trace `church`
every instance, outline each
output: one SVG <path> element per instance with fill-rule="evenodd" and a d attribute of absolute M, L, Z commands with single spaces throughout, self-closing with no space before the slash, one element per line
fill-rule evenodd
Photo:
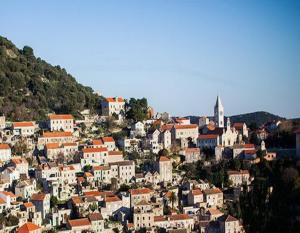
<path fill-rule="evenodd" d="M 224 114 L 224 107 L 222 104 L 220 96 L 217 96 L 216 105 L 215 103 L 214 110 L 214 118 L 215 126 L 218 128 L 223 129 L 223 133 L 220 136 L 220 142 L 222 146 L 227 147 L 233 146 L 237 141 L 238 139 L 238 131 L 233 127 L 231 127 L 230 119 L 229 117 L 227 118 L 226 127 L 224 127 L 225 122 L 224 124 L 225 119 Z"/>

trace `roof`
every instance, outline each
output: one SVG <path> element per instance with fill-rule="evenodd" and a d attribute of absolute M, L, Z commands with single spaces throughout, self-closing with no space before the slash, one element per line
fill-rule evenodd
<path fill-rule="evenodd" d="M 104 143 L 107 142 L 115 142 L 113 138 L 114 137 L 103 137 L 101 138 Z"/>
<path fill-rule="evenodd" d="M 165 156 L 161 156 L 159 159 L 159 162 L 163 162 L 170 161 L 170 159 L 169 158 Z"/>
<path fill-rule="evenodd" d="M 11 162 L 15 164 L 20 164 L 24 163 L 28 164 L 28 161 L 24 158 L 13 158 L 12 157 Z"/>
<path fill-rule="evenodd" d="M 108 102 L 124 102 L 124 99 L 121 97 L 107 97 L 106 100 Z"/>
<path fill-rule="evenodd" d="M 91 224 L 88 218 L 84 218 L 80 219 L 68 220 L 69 223 L 71 227 L 79 227 L 84 226 L 91 225 Z"/>
<path fill-rule="evenodd" d="M 123 152 L 121 151 L 109 151 L 108 154 L 110 156 L 121 156 L 119 155 L 123 156 Z"/>
<path fill-rule="evenodd" d="M 114 165 L 123 166 L 127 166 L 134 165 L 134 161 L 130 160 L 124 160 L 126 161 L 121 161 L 117 162 L 109 163 L 109 165 Z"/>
<path fill-rule="evenodd" d="M 47 149 L 58 149 L 60 147 L 59 143 L 47 143 L 46 146 Z"/>
<path fill-rule="evenodd" d="M 42 136 L 45 137 L 71 137 L 72 135 L 72 133 L 71 132 L 55 131 L 53 132 L 44 132 Z"/>
<path fill-rule="evenodd" d="M 82 152 L 85 153 L 96 153 L 105 152 L 109 151 L 106 149 L 108 148 L 102 147 L 98 148 L 86 148 L 82 149 Z"/>
<path fill-rule="evenodd" d="M 25 233 L 35 231 L 41 228 L 37 225 L 30 222 L 28 222 L 24 224 L 19 228 L 17 230 L 18 233 Z"/>
<path fill-rule="evenodd" d="M 7 203 L 1 198 L 0 199 L 0 205 L 5 204 Z"/>
<path fill-rule="evenodd" d="M 93 141 L 92 139 L 92 144 L 95 145 L 103 145 L 103 141 L 100 139 L 94 139 Z"/>
<path fill-rule="evenodd" d="M 33 207 L 34 206 L 32 202 L 27 202 L 22 204 L 27 208 Z"/>
<path fill-rule="evenodd" d="M 25 127 L 33 127 L 34 126 L 33 122 L 13 122 L 13 126 L 14 128 Z"/>
<path fill-rule="evenodd" d="M 223 192 L 218 188 L 211 188 L 213 189 L 208 189 L 204 190 L 204 192 L 206 195 L 213 194 L 218 194 Z"/>
<path fill-rule="evenodd" d="M 1 191 L 0 193 L 1 193 L 6 196 L 15 197 L 17 197 L 14 193 L 5 191 Z"/>
<path fill-rule="evenodd" d="M 110 167 L 108 166 L 94 166 L 93 169 L 94 171 L 101 170 L 110 170 Z"/>
<path fill-rule="evenodd" d="M 50 116 L 49 114 L 49 119 L 52 120 L 70 120 L 74 119 L 72 115 L 70 114 L 51 114 Z"/>
<path fill-rule="evenodd" d="M 207 211 L 208 214 L 213 215 L 222 215 L 223 214 L 219 209 L 213 208 L 209 208 Z"/>
<path fill-rule="evenodd" d="M 202 134 L 198 136 L 198 139 L 217 139 L 219 135 L 215 134 Z"/>
<path fill-rule="evenodd" d="M 231 222 L 238 221 L 236 218 L 230 215 L 224 215 L 220 217 L 219 216 L 218 220 L 224 222 Z"/>
<path fill-rule="evenodd" d="M 253 144 L 244 144 L 243 147 L 246 148 L 255 148 L 255 145 Z"/>
<path fill-rule="evenodd" d="M 200 189 L 194 189 L 193 191 L 192 189 L 192 194 L 195 195 L 202 195 L 203 194 Z"/>
<path fill-rule="evenodd" d="M 85 177 L 93 177 L 93 174 L 89 172 L 86 172 L 84 173 Z"/>
<path fill-rule="evenodd" d="M 141 188 L 139 189 L 130 189 L 129 191 L 131 195 L 135 195 L 148 194 L 152 193 L 152 190 L 148 188 Z"/>
<path fill-rule="evenodd" d="M 163 131 L 168 130 L 171 130 L 173 128 L 174 124 L 166 124 L 164 125 L 163 125 L 159 128 Z"/>
<path fill-rule="evenodd" d="M 98 221 L 103 220 L 103 218 L 101 214 L 102 213 L 90 213 L 88 216 L 88 217 L 91 222 L 94 221 Z"/>
<path fill-rule="evenodd" d="M 193 219 L 186 214 L 174 214 L 176 215 L 160 216 L 154 216 L 154 222 L 167 221 L 168 221 L 168 219 L 171 221 L 175 221 L 182 220 Z"/>
<path fill-rule="evenodd" d="M 185 152 L 188 153 L 200 153 L 200 148 L 185 148 Z"/>
<path fill-rule="evenodd" d="M 238 123 L 234 123 L 233 126 L 234 128 L 239 129 L 243 129 L 244 123 L 240 122 L 236 122 Z"/>
<path fill-rule="evenodd" d="M 35 193 L 37 194 L 33 194 L 31 198 L 32 201 L 43 201 L 46 195 L 47 194 L 41 193 Z"/>
<path fill-rule="evenodd" d="M 10 146 L 7 144 L 0 144 L 0 149 L 10 149 Z"/>
<path fill-rule="evenodd" d="M 99 191 L 87 191 L 82 193 L 86 196 L 92 196 L 96 197 L 97 196 L 101 196 L 101 192 Z"/>
<path fill-rule="evenodd" d="M 118 196 L 112 195 L 114 196 L 106 196 L 105 198 L 105 202 L 114 202 L 121 201 L 121 200 Z"/>
<path fill-rule="evenodd" d="M 177 129 L 194 129 L 198 128 L 198 125 L 194 124 L 184 125 L 179 125 L 178 124 L 174 125 L 174 128 Z"/>

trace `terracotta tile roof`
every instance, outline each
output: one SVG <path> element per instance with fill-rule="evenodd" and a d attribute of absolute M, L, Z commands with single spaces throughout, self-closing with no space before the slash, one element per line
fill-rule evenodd
<path fill-rule="evenodd" d="M 252 149 L 248 150 L 244 150 L 244 153 L 250 155 L 256 154 L 256 150 L 250 150 Z"/>
<path fill-rule="evenodd" d="M 121 97 L 107 97 L 106 100 L 108 102 L 124 102 L 124 99 Z"/>
<path fill-rule="evenodd" d="M 145 194 L 149 194 L 153 192 L 151 189 L 147 188 L 142 188 L 138 189 L 130 189 L 129 191 L 131 195 L 138 195 Z"/>
<path fill-rule="evenodd" d="M 13 126 L 14 128 L 29 127 L 33 127 L 34 126 L 33 122 L 13 122 Z"/>
<path fill-rule="evenodd" d="M 92 144 L 95 145 L 103 145 L 103 141 L 100 139 L 94 139 L 93 141 L 92 139 Z"/>
<path fill-rule="evenodd" d="M 76 142 L 69 142 L 61 144 L 65 147 L 74 146 L 78 146 Z"/>
<path fill-rule="evenodd" d="M 171 221 L 184 220 L 189 219 L 193 219 L 186 214 L 177 214 L 175 215 L 171 215 L 169 216 Z"/>
<path fill-rule="evenodd" d="M 19 228 L 17 229 L 17 233 L 26 233 L 38 230 L 41 228 L 39 226 L 30 222 L 28 222 L 24 224 Z"/>
<path fill-rule="evenodd" d="M 230 215 L 228 215 L 225 221 L 226 222 L 239 221 L 237 219 Z"/>
<path fill-rule="evenodd" d="M 208 214 L 213 215 L 222 215 L 223 214 L 219 209 L 213 208 L 209 208 L 207 211 Z"/>
<path fill-rule="evenodd" d="M 63 166 L 59 166 L 59 170 L 62 171 L 72 171 L 76 169 L 71 165 L 61 165 Z"/>
<path fill-rule="evenodd" d="M 77 181 L 80 183 L 84 182 L 85 181 L 84 177 L 77 177 Z"/>
<path fill-rule="evenodd" d="M 59 143 L 47 143 L 46 146 L 47 149 L 56 149 L 60 148 L 60 147 Z"/>
<path fill-rule="evenodd" d="M 47 137 L 45 138 L 50 137 L 71 137 L 72 135 L 72 133 L 70 132 L 56 131 L 54 132 L 44 132 L 42 136 L 43 137 Z"/>
<path fill-rule="evenodd" d="M 12 158 L 11 161 L 12 163 L 17 164 L 28 164 L 27 160 L 24 158 Z"/>
<path fill-rule="evenodd" d="M 166 221 L 166 218 L 163 216 L 154 216 L 154 222 L 157 222 Z"/>
<path fill-rule="evenodd" d="M 200 189 L 194 189 L 193 191 L 192 189 L 192 194 L 195 195 L 202 195 L 203 194 Z"/>
<path fill-rule="evenodd" d="M 103 170 L 110 170 L 110 167 L 108 166 L 94 166 L 93 169 L 94 171 Z"/>
<path fill-rule="evenodd" d="M 10 149 L 10 146 L 7 144 L 0 144 L 0 149 Z"/>
<path fill-rule="evenodd" d="M 82 193 L 86 196 L 95 196 L 93 197 L 101 196 L 101 192 L 97 191 L 87 191 Z"/>
<path fill-rule="evenodd" d="M 170 161 L 170 159 L 168 157 L 164 156 L 160 156 L 159 161 L 159 162 L 163 162 Z"/>
<path fill-rule="evenodd" d="M 204 139 L 217 139 L 219 135 L 215 134 L 202 134 L 198 136 L 198 140 L 199 138 L 200 140 L 202 139 L 206 140 Z"/>
<path fill-rule="evenodd" d="M 1 198 L 0 199 L 0 205 L 5 204 L 7 203 Z"/>
<path fill-rule="evenodd" d="M 6 196 L 9 196 L 15 198 L 13 197 L 17 197 L 14 193 L 5 191 L 1 191 L 0 193 L 1 193 Z"/>
<path fill-rule="evenodd" d="M 82 152 L 85 153 L 96 153 L 105 152 L 109 151 L 106 149 L 108 148 L 102 147 L 98 148 L 86 148 L 82 149 Z"/>
<path fill-rule="evenodd" d="M 243 147 L 248 149 L 251 148 L 255 148 L 255 145 L 253 144 L 244 144 Z"/>
<path fill-rule="evenodd" d="M 108 154 L 110 156 L 121 156 L 119 155 L 123 156 L 123 152 L 121 151 L 109 151 Z"/>
<path fill-rule="evenodd" d="M 37 194 L 33 194 L 31 198 L 32 201 L 43 201 L 45 198 L 46 194 L 42 193 L 35 193 Z"/>
<path fill-rule="evenodd" d="M 200 153 L 200 148 L 185 148 L 185 152 L 188 153 Z"/>
<path fill-rule="evenodd" d="M 117 162 L 109 163 L 109 165 L 113 165 L 124 166 L 129 166 L 134 165 L 134 161 L 130 160 L 124 160 L 126 161 L 121 161 Z"/>
<path fill-rule="evenodd" d="M 174 125 L 175 129 L 194 129 L 198 128 L 198 125 L 194 124 L 184 125 L 176 125 L 178 124 Z"/>
<path fill-rule="evenodd" d="M 218 188 L 213 188 L 211 189 L 207 189 L 203 191 L 206 195 L 214 194 L 218 194 L 223 192 Z"/>
<path fill-rule="evenodd" d="M 25 202 L 27 203 L 23 203 L 23 204 L 26 208 L 30 208 L 34 206 L 32 202 Z"/>
<path fill-rule="evenodd" d="M 115 142 L 113 138 L 114 137 L 103 137 L 101 138 L 104 143 L 107 142 Z"/>
<path fill-rule="evenodd" d="M 122 200 L 117 196 L 113 195 L 115 196 L 106 196 L 105 198 L 105 202 L 117 202 Z"/>
<path fill-rule="evenodd" d="M 234 123 L 233 126 L 234 128 L 239 129 L 243 129 L 243 127 L 244 123 L 240 123 L 242 122 L 238 123 Z"/>
<path fill-rule="evenodd" d="M 101 214 L 102 213 L 90 213 L 88 216 L 88 217 L 91 222 L 95 221 L 99 221 L 103 220 L 103 218 Z"/>
<path fill-rule="evenodd" d="M 91 224 L 88 218 L 84 218 L 80 219 L 68 220 L 68 224 L 69 223 L 71 227 L 77 227 L 90 226 Z"/>
<path fill-rule="evenodd" d="M 70 114 L 51 114 L 50 116 L 49 114 L 49 119 L 52 120 L 70 120 L 74 119 L 72 115 Z"/>
<path fill-rule="evenodd" d="M 83 203 L 82 199 L 78 196 L 75 196 L 71 198 L 71 201 L 76 205 Z"/>
<path fill-rule="evenodd" d="M 160 127 L 161 131 L 170 130 L 174 127 L 174 124 L 166 124 L 164 125 L 163 125 Z"/>

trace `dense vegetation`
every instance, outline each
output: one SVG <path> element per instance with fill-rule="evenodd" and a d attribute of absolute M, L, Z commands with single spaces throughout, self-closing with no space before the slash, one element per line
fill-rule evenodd
<path fill-rule="evenodd" d="M 280 120 L 284 120 L 285 119 L 281 117 L 267 112 L 262 111 L 258 111 L 258 112 L 249 113 L 231 116 L 230 119 L 232 123 L 239 122 L 244 122 L 248 125 L 255 124 L 258 126 L 260 126 L 268 122 Z"/>
<path fill-rule="evenodd" d="M 77 115 L 79 110 L 88 108 L 94 111 L 98 108 L 100 98 L 90 87 L 86 87 L 76 82 L 75 78 L 66 72 L 67 71 L 59 66 L 53 66 L 44 61 L 40 58 L 35 57 L 32 48 L 26 46 L 22 49 L 18 49 L 14 44 L 5 38 L 0 36 L 0 113 L 5 115 L 9 120 L 19 120 L 44 119 L 47 113 L 51 112 L 62 113 L 69 113 Z"/>
<path fill-rule="evenodd" d="M 128 102 L 126 107 L 127 109 L 126 117 L 127 119 L 131 119 L 135 122 L 142 121 L 148 118 L 148 103 L 146 98 L 137 99 L 133 98 L 130 98 L 129 102 Z"/>

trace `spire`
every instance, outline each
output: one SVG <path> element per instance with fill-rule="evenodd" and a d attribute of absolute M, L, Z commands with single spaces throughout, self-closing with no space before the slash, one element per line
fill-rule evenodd
<path fill-rule="evenodd" d="M 216 107 L 222 106 L 221 99 L 219 95 L 217 97 L 216 103 Z"/>

